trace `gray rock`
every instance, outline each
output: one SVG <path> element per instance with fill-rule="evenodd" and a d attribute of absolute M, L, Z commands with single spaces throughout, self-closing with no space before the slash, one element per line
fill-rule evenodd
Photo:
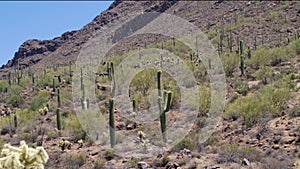
<path fill-rule="evenodd" d="M 250 166 L 250 164 L 249 159 L 248 161 L 245 157 L 242 162 L 242 166 Z"/>
<path fill-rule="evenodd" d="M 138 161 L 137 167 L 138 165 L 138 169 L 144 169 L 149 168 L 149 166 L 146 162 L 142 161 L 140 161 L 139 163 Z"/>

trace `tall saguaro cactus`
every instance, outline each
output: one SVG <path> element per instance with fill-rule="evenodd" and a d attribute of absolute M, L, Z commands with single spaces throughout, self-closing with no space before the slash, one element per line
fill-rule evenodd
<path fill-rule="evenodd" d="M 16 130 L 18 126 L 18 124 L 17 115 L 15 113 L 13 117 L 14 121 L 14 129 Z"/>
<path fill-rule="evenodd" d="M 172 96 L 172 92 L 169 91 L 166 93 L 167 97 L 163 97 L 162 95 L 161 84 L 161 76 L 162 72 L 160 69 L 157 73 L 157 79 L 158 97 L 158 104 L 160 116 L 160 120 L 162 136 L 164 142 L 167 142 L 166 125 L 166 111 L 167 113 L 170 109 Z M 163 101 L 163 98 L 165 98 L 167 99 Z M 163 105 L 165 105 L 164 107 L 163 109 Z"/>
<path fill-rule="evenodd" d="M 57 129 L 60 130 L 62 129 L 61 122 L 61 115 L 60 110 L 61 109 L 57 108 L 56 113 L 56 119 L 57 125 Z"/>
<path fill-rule="evenodd" d="M 61 102 L 60 93 L 60 89 L 57 89 L 57 98 L 58 108 L 61 108 Z"/>
<path fill-rule="evenodd" d="M 35 82 L 35 74 L 33 73 L 31 74 L 32 80 L 32 89 L 34 92 Z"/>
<path fill-rule="evenodd" d="M 114 100 L 112 97 L 109 101 L 109 123 L 110 129 L 109 127 L 110 133 L 110 138 L 111 148 L 114 148 L 115 144 L 115 130 L 114 115 Z"/>
<path fill-rule="evenodd" d="M 239 44 L 240 48 L 239 46 L 240 50 L 240 59 L 241 57 L 240 62 L 240 67 L 242 77 L 244 74 L 244 54 L 243 47 L 243 43 L 244 42 L 240 41 L 240 46 Z"/>
<path fill-rule="evenodd" d="M 233 44 L 232 31 L 233 30 L 229 30 L 229 36 L 228 41 L 228 45 L 230 52 L 232 52 Z"/>
<path fill-rule="evenodd" d="M 11 72 L 9 72 L 8 75 L 8 84 L 11 85 L 12 84 L 11 79 Z"/>

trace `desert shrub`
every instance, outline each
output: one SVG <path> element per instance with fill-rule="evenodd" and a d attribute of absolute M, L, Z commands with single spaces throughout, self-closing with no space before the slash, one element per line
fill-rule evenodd
<path fill-rule="evenodd" d="M 28 110 L 30 109 L 18 109 L 16 112 L 18 119 L 19 126 L 20 125 L 26 125 L 30 120 L 35 121 L 35 120 L 38 116 L 37 117 L 38 113 L 39 112 Z"/>
<path fill-rule="evenodd" d="M 104 156 L 105 159 L 109 161 L 110 160 L 114 158 L 115 156 L 115 154 L 113 150 L 109 149 L 110 150 L 105 151 Z"/>
<path fill-rule="evenodd" d="M 37 133 L 21 133 L 20 138 L 22 140 L 23 140 L 28 143 L 32 143 L 36 141 L 38 136 Z"/>
<path fill-rule="evenodd" d="M 178 144 L 174 146 L 173 150 L 176 151 L 182 150 L 185 149 L 193 150 L 195 148 L 195 144 L 194 146 L 192 139 L 190 139 L 187 135 L 185 138 L 181 140 Z"/>
<path fill-rule="evenodd" d="M 85 155 L 83 154 L 70 154 L 72 155 L 67 155 L 64 159 L 64 167 L 67 169 L 78 169 L 85 164 L 87 160 Z"/>
<path fill-rule="evenodd" d="M 163 155 L 161 158 L 157 159 L 156 158 L 153 162 L 153 166 L 158 167 L 165 167 L 168 163 L 170 160 L 169 156 L 167 155 Z"/>
<path fill-rule="evenodd" d="M 277 65 L 283 61 L 287 58 L 289 57 L 287 56 L 285 48 L 278 47 L 280 48 L 274 48 L 269 51 L 270 55 L 270 63 L 272 66 L 276 66 Z"/>
<path fill-rule="evenodd" d="M 262 160 L 262 169 L 271 169 L 269 168 L 276 169 L 285 169 L 290 168 L 292 163 L 290 159 L 287 157 L 281 160 L 280 160 L 276 158 L 267 157 L 263 159 Z"/>
<path fill-rule="evenodd" d="M 140 160 L 136 158 L 134 158 L 132 159 L 126 163 L 126 168 L 137 168 L 137 165 Z"/>
<path fill-rule="evenodd" d="M 236 144 L 226 144 L 222 146 L 221 146 L 218 157 L 217 158 L 217 163 L 240 163 L 240 161 L 244 158 L 245 158 L 251 161 L 259 161 L 261 156 L 261 153 L 257 150 L 255 148 L 249 147 L 240 147 Z"/>
<path fill-rule="evenodd" d="M 233 54 L 229 55 L 222 54 L 220 57 L 224 68 L 225 73 L 227 77 L 231 77 L 232 76 L 235 69 L 238 68 L 239 64 L 239 56 L 237 54 Z"/>
<path fill-rule="evenodd" d="M 209 109 L 210 109 L 211 99 L 211 93 L 210 88 L 203 85 L 201 85 L 200 87 L 199 85 L 200 99 L 200 108 L 201 114 L 204 114 L 208 113 Z"/>
<path fill-rule="evenodd" d="M 285 88 L 277 88 L 277 87 L 273 85 L 269 85 L 259 90 L 259 97 L 261 98 L 261 102 L 263 103 L 265 111 L 269 113 L 274 117 L 279 115 L 280 114 L 282 109 L 284 109 L 284 106 L 286 102 L 290 97 L 291 95 L 289 89 Z"/>
<path fill-rule="evenodd" d="M 107 162 L 103 159 L 98 159 L 100 160 L 96 160 L 93 164 L 93 166 L 94 164 L 93 169 L 105 169 L 105 162 Z"/>
<path fill-rule="evenodd" d="M 74 136 L 74 140 L 78 140 L 83 139 L 84 141 L 87 137 L 87 136 L 86 132 L 83 129 L 78 119 L 75 115 L 70 115 L 70 117 L 66 119 L 62 120 L 63 124 L 63 128 L 67 131 L 70 132 L 71 135 Z"/>
<path fill-rule="evenodd" d="M 35 95 L 32 99 L 31 103 L 30 104 L 30 109 L 34 111 L 37 110 L 45 105 L 50 98 L 50 94 L 49 92 L 45 90 L 42 90 L 38 92 L 37 95 Z"/>
<path fill-rule="evenodd" d="M 293 56 L 294 55 L 299 55 L 300 53 L 300 40 L 296 40 L 292 42 L 286 47 L 287 51 L 286 54 Z"/>
<path fill-rule="evenodd" d="M 238 91 L 238 93 L 243 95 L 244 96 L 248 93 L 249 89 L 249 85 L 248 85 L 247 81 L 237 80 L 236 81 L 234 85 L 234 88 L 237 93 Z"/>
<path fill-rule="evenodd" d="M 300 106 L 296 106 L 294 107 L 293 107 L 290 113 L 291 117 L 299 117 L 300 115 Z"/>
<path fill-rule="evenodd" d="M 0 92 L 5 92 L 8 87 L 8 86 L 7 82 L 0 80 Z"/>
<path fill-rule="evenodd" d="M 267 65 L 269 63 L 270 59 L 270 52 L 269 52 L 267 47 L 264 46 L 258 49 L 259 50 L 254 51 L 252 57 L 248 60 L 246 62 L 247 65 L 249 65 L 254 68 L 261 68 L 263 66 Z"/>
<path fill-rule="evenodd" d="M 223 118 L 228 120 L 233 119 L 231 120 L 236 120 L 237 118 L 242 117 L 246 126 L 250 127 L 254 125 L 260 117 L 276 117 L 280 115 L 282 110 L 283 110 L 286 103 L 291 97 L 291 93 L 284 81 L 280 81 L 273 84 L 267 85 L 263 87 L 253 94 L 245 97 L 238 98 L 232 103 L 227 106 L 225 111 L 223 114 Z"/>
<path fill-rule="evenodd" d="M 47 86 L 51 87 L 49 86 L 52 86 L 53 82 L 53 78 L 49 76 L 46 75 L 46 76 L 37 81 L 37 86 L 42 88 Z M 59 82 L 56 82 L 56 86 L 58 83 Z"/>
<path fill-rule="evenodd" d="M 10 90 L 10 96 L 8 100 L 9 100 L 8 103 L 13 105 L 15 107 L 19 107 L 21 103 L 22 104 L 23 103 L 25 98 L 21 93 L 23 89 L 22 87 L 16 85 L 12 85 L 9 90 Z"/>
<path fill-rule="evenodd" d="M 253 74 L 254 76 L 254 78 L 255 76 L 257 80 L 261 80 L 263 84 L 267 84 L 271 82 L 273 80 L 274 80 L 272 73 L 272 69 L 269 67 L 264 66 L 262 67 Z"/>
<path fill-rule="evenodd" d="M 263 108 L 261 103 L 258 97 L 256 96 L 247 96 L 249 97 L 239 98 L 233 103 L 228 105 L 228 106 L 223 114 L 223 118 L 228 120 L 230 119 L 235 120 L 241 117 L 243 118 L 245 125 L 249 127 L 255 124 L 258 119 Z"/>

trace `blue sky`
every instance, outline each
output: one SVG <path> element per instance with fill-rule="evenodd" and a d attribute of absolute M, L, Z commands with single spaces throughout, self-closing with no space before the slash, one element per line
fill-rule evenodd
<path fill-rule="evenodd" d="M 13 58 L 14 54 L 23 42 L 29 39 L 36 39 L 45 40 L 52 39 L 59 36 L 65 32 L 80 29 L 85 25 L 92 21 L 95 17 L 108 8 L 112 1 L 89 1 L 73 2 L 69 1 L 61 2 L 56 1 L 54 2 L 38 2 L 34 1 L 16 2 L 5 2 L 1 1 L 0 4 L 0 66 L 7 63 L 8 60 Z"/>

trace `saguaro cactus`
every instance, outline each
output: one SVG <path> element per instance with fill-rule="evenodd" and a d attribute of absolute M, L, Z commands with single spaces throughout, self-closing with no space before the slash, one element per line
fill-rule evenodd
<path fill-rule="evenodd" d="M 114 148 L 115 144 L 115 131 L 114 116 L 114 100 L 112 97 L 109 101 L 109 106 L 110 104 L 109 111 L 109 123 L 110 129 L 109 127 L 110 133 L 110 139 L 111 147 Z"/>
<path fill-rule="evenodd" d="M 11 72 L 9 72 L 8 75 L 8 84 L 11 85 L 12 84 L 11 79 Z"/>
<path fill-rule="evenodd" d="M 257 36 L 255 36 L 254 41 L 254 50 L 257 50 Z"/>
<path fill-rule="evenodd" d="M 133 112 L 136 112 L 136 101 L 134 99 L 132 100 Z"/>
<path fill-rule="evenodd" d="M 57 89 L 57 98 L 58 108 L 61 108 L 61 102 L 60 93 L 60 89 Z"/>
<path fill-rule="evenodd" d="M 240 62 L 240 67 L 242 77 L 244 74 L 244 54 L 243 47 L 243 43 L 244 42 L 240 41 L 240 46 L 239 44 L 240 48 L 239 46 L 240 50 L 240 59 L 241 57 Z"/>
<path fill-rule="evenodd" d="M 34 92 L 35 84 L 35 77 L 34 73 L 31 74 L 32 80 L 32 89 Z"/>
<path fill-rule="evenodd" d="M 82 95 L 81 102 L 82 106 L 82 110 L 87 110 L 88 108 L 88 104 L 85 94 L 85 86 L 83 83 Z"/>
<path fill-rule="evenodd" d="M 158 104 L 160 116 L 160 120 L 162 136 L 164 142 L 167 142 L 166 125 L 166 111 L 167 113 L 170 109 L 172 94 L 172 92 L 168 91 L 166 95 L 167 95 L 166 99 L 167 100 L 163 102 L 163 99 L 161 87 L 161 76 L 162 72 L 160 69 L 157 73 L 157 79 L 158 97 Z M 165 103 L 164 109 L 163 107 L 163 103 Z"/>
<path fill-rule="evenodd" d="M 229 36 L 228 41 L 228 45 L 230 52 L 232 52 L 233 44 L 232 32 L 233 31 L 229 30 Z"/>
<path fill-rule="evenodd" d="M 17 74 L 17 84 L 20 85 L 20 82 L 22 78 L 22 69 L 21 71 L 18 67 Z"/>
<path fill-rule="evenodd" d="M 59 84 L 61 84 L 62 80 L 61 81 L 61 76 L 59 74 L 58 77 Z"/>
<path fill-rule="evenodd" d="M 53 91 L 54 93 L 55 91 L 55 79 L 53 79 L 53 85 L 52 83 Z"/>
<path fill-rule="evenodd" d="M 18 124 L 17 115 L 15 113 L 13 117 L 14 121 L 14 129 L 16 130 L 18 126 Z"/>
<path fill-rule="evenodd" d="M 61 109 L 57 108 L 56 113 L 56 119 L 57 125 L 57 129 L 60 130 L 62 129 L 61 124 L 61 115 L 60 110 Z"/>

